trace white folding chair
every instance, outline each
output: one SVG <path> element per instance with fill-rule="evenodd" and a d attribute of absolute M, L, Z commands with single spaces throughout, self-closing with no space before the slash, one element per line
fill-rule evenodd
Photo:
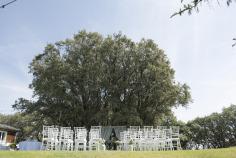
<path fill-rule="evenodd" d="M 76 127 L 74 128 L 75 134 L 75 150 L 81 150 L 85 151 L 86 149 L 87 139 L 86 141 L 87 137 L 87 132 L 86 128 L 82 127 Z"/>
<path fill-rule="evenodd" d="M 74 145 L 73 137 L 74 133 L 72 129 L 71 131 L 71 127 L 61 127 L 60 136 L 60 138 L 59 138 L 61 146 L 60 149 L 65 150 L 73 150 L 74 148 L 73 144 Z"/>
<path fill-rule="evenodd" d="M 153 126 L 144 126 L 143 128 L 144 132 L 149 131 L 153 131 Z"/>
<path fill-rule="evenodd" d="M 180 136 L 179 131 L 179 127 L 177 126 L 173 126 L 171 127 L 172 131 L 172 139 L 173 149 L 180 150 L 181 150 Z"/>
<path fill-rule="evenodd" d="M 54 128 L 54 126 L 43 126 L 42 137 L 42 143 L 41 150 L 47 149 L 46 148 L 47 143 L 50 138 L 49 136 L 49 132 L 50 128 Z"/>
<path fill-rule="evenodd" d="M 172 130 L 170 129 L 164 129 L 165 135 L 166 135 L 165 144 L 165 150 L 173 150 L 172 137 Z"/>
<path fill-rule="evenodd" d="M 48 138 L 46 148 L 48 150 L 59 150 L 60 148 L 60 140 L 59 142 L 60 133 L 58 128 L 49 128 L 48 131 Z"/>
<path fill-rule="evenodd" d="M 92 126 L 89 133 L 89 150 L 105 150 L 104 140 L 101 137 L 101 126 Z"/>

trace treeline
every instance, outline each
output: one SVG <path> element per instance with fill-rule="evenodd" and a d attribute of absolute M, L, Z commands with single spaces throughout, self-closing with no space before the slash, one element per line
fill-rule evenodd
<path fill-rule="evenodd" d="M 190 121 L 186 124 L 185 125 L 182 130 L 182 143 L 183 147 L 188 148 L 223 148 L 232 146 L 236 146 L 236 105 L 231 105 L 230 107 L 226 108 L 225 107 L 221 113 L 213 113 L 210 115 L 205 117 L 199 118 L 197 118 L 192 121 Z"/>
<path fill-rule="evenodd" d="M 181 144 L 183 149 L 193 149 L 216 148 L 223 148 L 232 146 L 236 146 L 236 105 L 232 105 L 227 108 L 224 108 L 221 113 L 214 113 L 208 116 L 200 118 L 195 119 L 186 123 L 181 121 L 177 121 L 176 117 L 172 114 L 164 116 L 165 117 L 160 118 L 160 125 L 167 126 L 171 126 L 175 125 L 180 126 Z M 0 123 L 4 123 L 22 129 L 18 136 L 18 142 L 27 138 L 33 137 L 39 140 L 41 139 L 41 133 L 43 124 L 49 123 L 48 121 L 35 114 L 29 114 L 25 115 L 20 113 L 16 113 L 11 115 L 4 115 L 0 114 Z"/>
<path fill-rule="evenodd" d="M 40 141 L 41 139 L 42 128 L 44 124 L 48 123 L 47 122 L 44 118 L 40 117 L 40 115 L 34 113 L 30 114 L 25 114 L 18 112 L 16 112 L 18 113 L 5 115 L 0 113 L 0 124 L 4 124 L 12 126 L 21 130 L 20 131 L 19 133 L 18 131 L 16 143 L 27 139 L 30 138 L 36 139 Z"/>

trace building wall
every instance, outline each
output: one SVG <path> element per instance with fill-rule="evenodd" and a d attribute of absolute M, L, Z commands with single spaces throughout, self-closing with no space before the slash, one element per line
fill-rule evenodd
<path fill-rule="evenodd" d="M 15 142 L 15 137 L 16 139 L 15 135 L 16 137 L 16 132 L 10 131 L 5 130 L 1 129 L 1 132 L 7 132 L 5 134 L 7 135 L 4 136 L 4 140 L 1 140 L 0 144 L 1 143 L 3 145 L 7 145 Z"/>
<path fill-rule="evenodd" d="M 14 143 L 15 141 L 15 133 L 9 132 L 8 132 L 6 140 L 6 143 Z"/>

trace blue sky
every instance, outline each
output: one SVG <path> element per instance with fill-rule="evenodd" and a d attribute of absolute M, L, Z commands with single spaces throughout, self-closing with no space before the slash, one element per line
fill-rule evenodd
<path fill-rule="evenodd" d="M 232 39 L 236 36 L 236 22 L 233 18 L 236 13 L 236 3 L 229 7 L 222 3 L 221 5 L 211 4 L 202 5 L 200 9 L 200 13 L 194 13 L 190 16 L 186 15 L 169 19 L 170 15 L 179 8 L 181 0 L 88 0 L 84 1 L 80 0 L 19 0 L 4 9 L 0 9 L 0 113 L 8 114 L 14 112 L 11 107 L 15 100 L 20 97 L 31 98 L 33 92 L 27 87 L 31 83 L 32 77 L 28 72 L 28 66 L 35 55 L 41 52 L 46 44 L 51 43 L 71 37 L 80 30 L 95 31 L 105 35 L 103 36 L 121 31 L 135 41 L 139 41 L 142 38 L 151 38 L 158 44 L 160 48 L 164 49 L 171 62 L 172 67 L 176 70 L 176 80 L 188 84 L 191 88 L 192 95 L 194 102 L 190 104 L 188 108 L 182 108 L 174 109 L 176 115 L 178 119 L 185 121 L 193 119 L 198 116 L 204 116 L 214 112 L 220 112 L 222 108 L 236 103 L 236 48 L 230 47 L 233 43 Z M 1 4 L 9 0 L 0 0 Z"/>

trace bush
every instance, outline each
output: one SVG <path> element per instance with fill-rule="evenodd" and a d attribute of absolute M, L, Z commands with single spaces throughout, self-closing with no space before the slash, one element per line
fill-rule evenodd
<path fill-rule="evenodd" d="M 17 147 L 15 143 L 13 143 L 9 145 L 10 149 L 16 149 Z"/>

